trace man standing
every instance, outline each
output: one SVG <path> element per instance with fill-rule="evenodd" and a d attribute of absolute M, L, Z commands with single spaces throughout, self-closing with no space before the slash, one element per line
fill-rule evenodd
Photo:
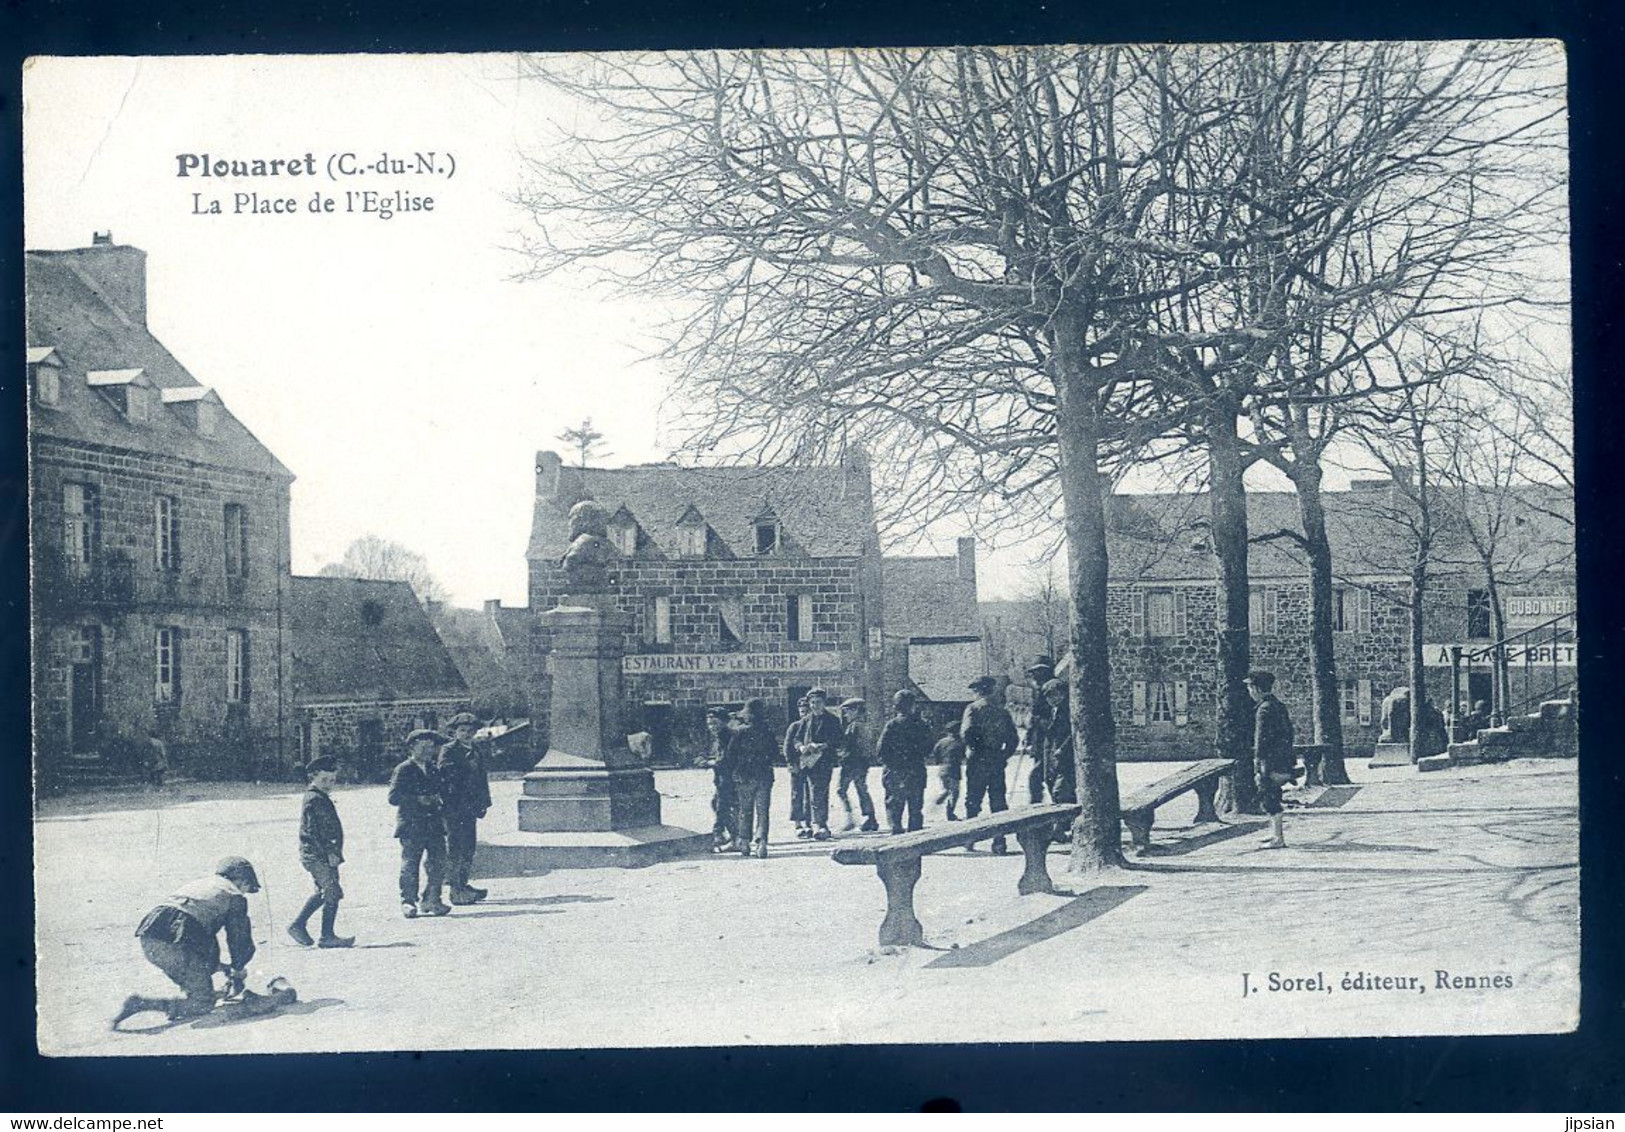
<path fill-rule="evenodd" d="M 255 953 L 246 895 L 260 891 L 254 867 L 243 857 L 223 858 L 212 875 L 184 884 L 147 914 L 136 930 L 145 957 L 184 992 L 184 999 L 164 999 L 130 995 L 111 1023 L 114 1029 L 131 1016 L 149 1010 L 163 1010 L 173 1022 L 198 1017 L 213 1011 L 216 1001 L 212 975 L 224 968 L 229 980 L 242 981 L 246 965 Z M 224 930 L 231 964 L 222 968 L 218 936 Z"/>
<path fill-rule="evenodd" d="M 801 696 L 797 702 L 798 717 L 787 727 L 782 743 L 782 755 L 789 771 L 790 785 L 790 818 L 795 827 L 797 839 L 809 839 L 814 835 L 810 820 L 810 795 L 806 774 L 802 766 L 799 751 L 802 732 L 810 713 L 807 696 Z"/>
<path fill-rule="evenodd" d="M 326 949 L 353 947 L 354 937 L 337 936 L 335 929 L 338 906 L 343 897 L 338 867 L 343 863 L 344 831 L 330 792 L 336 780 L 337 765 L 332 759 L 318 757 L 305 766 L 310 784 L 303 799 L 299 832 L 299 849 L 301 864 L 311 874 L 316 888 L 287 929 L 289 936 L 302 946 L 316 946 Z M 319 908 L 321 912 L 320 939 L 313 941 L 308 931 L 308 920 Z"/>
<path fill-rule="evenodd" d="M 1270 820 L 1271 838 L 1264 846 L 1273 849 L 1285 848 L 1283 821 L 1282 785 L 1295 779 L 1294 729 L 1288 710 L 1273 694 L 1274 676 L 1270 671 L 1253 670 L 1246 679 L 1248 690 L 1257 705 L 1254 729 L 1254 775 L 1263 808 Z"/>
<path fill-rule="evenodd" d="M 828 824 L 829 792 L 836 756 L 842 742 L 843 730 L 840 719 L 827 709 L 827 693 L 821 688 L 812 688 L 807 695 L 809 714 L 801 725 L 797 750 L 807 785 L 809 821 L 813 829 L 812 837 L 821 842 L 832 837 Z"/>
<path fill-rule="evenodd" d="M 707 762 L 713 772 L 713 852 L 726 852 L 733 849 L 738 836 L 738 800 L 732 767 L 728 757 L 729 735 L 727 710 L 718 705 L 706 709 L 705 719 L 708 741 Z"/>
<path fill-rule="evenodd" d="M 877 751 L 883 769 L 882 780 L 885 807 L 891 834 L 904 833 L 904 815 L 907 811 L 907 831 L 912 832 L 923 828 L 923 806 L 926 781 L 926 763 L 932 748 L 931 728 L 917 716 L 917 697 L 911 690 L 901 689 L 893 695 L 894 715 L 882 730 Z"/>
<path fill-rule="evenodd" d="M 997 813 L 1007 810 L 1006 791 L 1006 765 L 1017 744 L 1018 738 L 1013 720 L 1009 712 L 993 699 L 998 682 L 991 676 L 981 676 L 968 685 L 977 698 L 965 709 L 961 725 L 961 736 L 966 748 L 966 816 L 971 819 L 979 815 L 983 799 L 987 799 L 990 812 Z M 1006 839 L 1000 835 L 992 841 L 992 852 L 1002 855 L 1008 851 Z"/>
<path fill-rule="evenodd" d="M 443 799 L 447 842 L 447 867 L 451 905 L 473 904 L 487 896 L 487 890 L 471 886 L 470 879 L 477 842 L 477 822 L 486 815 L 491 803 L 487 773 L 482 758 L 471 742 L 478 722 L 470 712 L 455 715 L 446 727 L 452 739 L 440 751 L 436 766 Z"/>
<path fill-rule="evenodd" d="M 1054 711 L 1042 689 L 1054 678 L 1053 661 L 1047 656 L 1040 656 L 1026 670 L 1031 692 L 1031 706 L 1027 731 L 1020 744 L 1033 763 L 1028 775 L 1029 802 L 1035 805 L 1042 803 L 1046 789 L 1050 786 L 1054 772 L 1052 732 L 1055 728 Z"/>
<path fill-rule="evenodd" d="M 867 729 L 865 700 L 853 697 L 843 701 L 840 708 L 843 725 L 843 736 L 839 752 L 840 770 L 837 792 L 846 815 L 843 831 L 850 831 L 855 827 L 849 789 L 855 787 L 859 805 L 863 817 L 862 832 L 878 832 L 873 801 L 867 785 L 867 777 L 871 764 L 871 749 Z"/>
<path fill-rule="evenodd" d="M 389 785 L 388 802 L 398 809 L 395 834 L 401 845 L 399 889 L 403 917 L 413 919 L 420 913 L 438 917 L 451 911 L 442 898 L 446 864 L 446 844 L 443 804 L 431 759 L 442 737 L 432 730 L 418 729 L 407 737 L 408 757 L 395 768 Z M 419 889 L 420 867 L 425 881 Z"/>

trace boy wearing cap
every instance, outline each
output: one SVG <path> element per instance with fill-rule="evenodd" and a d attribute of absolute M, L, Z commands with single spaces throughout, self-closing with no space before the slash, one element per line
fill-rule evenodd
<path fill-rule="evenodd" d="M 933 801 L 933 805 L 946 804 L 946 821 L 959 821 L 956 811 L 961 792 L 965 751 L 960 735 L 961 720 L 955 719 L 948 723 L 932 751 L 932 760 L 940 765 L 940 777 L 941 789 Z"/>
<path fill-rule="evenodd" d="M 1051 786 L 1053 779 L 1056 720 L 1052 706 L 1042 689 L 1054 678 L 1053 663 L 1048 656 L 1040 656 L 1025 670 L 1033 693 L 1028 725 L 1020 746 L 1031 758 L 1032 764 L 1027 783 L 1030 803 L 1036 805 L 1043 802 L 1046 789 Z"/>
<path fill-rule="evenodd" d="M 1262 806 L 1269 819 L 1272 838 L 1264 844 L 1267 849 L 1285 849 L 1283 818 L 1282 785 L 1297 778 L 1293 723 L 1287 708 L 1273 693 L 1275 678 L 1272 672 L 1254 669 L 1246 678 L 1246 687 L 1257 705 L 1254 730 L 1254 775 Z"/>
<path fill-rule="evenodd" d="M 706 709 L 705 718 L 709 746 L 707 761 L 713 772 L 713 852 L 727 852 L 734 848 L 738 837 L 738 797 L 731 763 L 728 756 L 729 736 L 728 728 L 729 714 L 725 708 L 714 706 Z"/>
<path fill-rule="evenodd" d="M 771 794 L 773 783 L 774 738 L 766 725 L 766 705 L 760 698 L 746 700 L 741 712 L 741 725 L 732 731 L 728 740 L 727 758 L 735 780 L 739 811 L 736 846 L 743 855 L 766 859 Z"/>
<path fill-rule="evenodd" d="M 442 899 L 446 862 L 446 842 L 442 799 L 431 760 L 442 738 L 432 730 L 418 729 L 407 737 L 408 757 L 395 768 L 389 784 L 388 802 L 397 808 L 395 835 L 401 846 L 399 892 L 403 917 L 413 919 L 419 914 L 441 916 L 451 911 Z M 419 889 L 420 867 L 424 883 Z"/>
<path fill-rule="evenodd" d="M 923 828 L 923 804 L 926 781 L 926 762 L 932 747 L 931 729 L 917 714 L 917 697 L 911 690 L 903 689 L 893 694 L 894 716 L 883 726 L 878 745 L 878 756 L 883 768 L 882 781 L 885 807 L 891 834 L 904 833 L 904 815 L 907 811 L 907 832 Z"/>
<path fill-rule="evenodd" d="M 808 819 L 813 829 L 812 837 L 819 841 L 829 840 L 832 835 L 828 826 L 829 793 L 836 755 L 842 743 L 843 729 L 840 719 L 826 708 L 828 694 L 821 688 L 812 688 L 807 694 L 809 714 L 800 727 L 797 751 L 805 777 L 808 800 Z"/>
<path fill-rule="evenodd" d="M 216 1001 L 212 975 L 218 970 L 226 970 L 229 979 L 240 981 L 255 951 L 246 895 L 260 891 L 254 867 L 243 857 L 222 858 L 213 874 L 183 885 L 147 913 L 136 930 L 145 957 L 185 993 L 182 1000 L 129 995 L 111 1025 L 115 1029 L 130 1016 L 149 1010 L 164 1011 L 173 1022 L 198 1017 L 213 1011 Z M 231 965 L 221 966 L 218 934 L 225 932 Z"/>
<path fill-rule="evenodd" d="M 472 742 L 478 721 L 470 712 L 456 714 L 446 725 L 452 739 L 440 751 L 436 766 L 443 799 L 447 838 L 448 874 L 451 905 L 472 904 L 487 897 L 487 890 L 470 885 L 470 876 L 477 844 L 477 822 L 487 813 L 491 803 L 487 773 L 482 759 Z"/>
<path fill-rule="evenodd" d="M 855 786 L 859 805 L 863 817 L 862 832 L 877 832 L 878 828 L 873 801 L 866 781 L 871 764 L 871 750 L 866 721 L 866 704 L 863 699 L 854 697 L 846 700 L 840 705 L 843 733 L 839 751 L 840 769 L 837 792 L 846 816 L 843 831 L 851 831 L 855 826 L 849 790 Z"/>
<path fill-rule="evenodd" d="M 1008 711 L 993 699 L 998 682 L 991 676 L 981 676 L 968 685 L 977 698 L 965 709 L 961 724 L 961 736 L 966 746 L 966 816 L 972 818 L 978 816 L 985 796 L 990 812 L 997 813 L 1007 810 L 1005 775 L 1007 760 L 1016 748 L 1018 738 L 1013 720 Z M 992 850 L 996 855 L 1008 852 L 1006 839 L 1001 835 L 992 841 Z"/>
<path fill-rule="evenodd" d="M 335 931 L 336 915 L 343 893 L 339 877 L 339 867 L 343 861 L 343 828 L 329 793 L 336 780 L 336 764 L 329 758 L 316 758 L 305 767 L 310 782 L 302 803 L 299 836 L 300 861 L 317 886 L 286 931 L 294 941 L 305 947 L 346 948 L 353 946 L 355 938 L 338 936 Z M 312 940 L 307 927 L 308 921 L 319 907 L 322 914 L 319 940 Z"/>
<path fill-rule="evenodd" d="M 801 762 L 799 751 L 802 731 L 810 714 L 807 696 L 801 696 L 797 702 L 798 717 L 787 727 L 782 743 L 782 752 L 790 777 L 790 819 L 795 826 L 797 839 L 809 839 L 814 835 L 810 820 L 810 793 L 806 774 Z"/>

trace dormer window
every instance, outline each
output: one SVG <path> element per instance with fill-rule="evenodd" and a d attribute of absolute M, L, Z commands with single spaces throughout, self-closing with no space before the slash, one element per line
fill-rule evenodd
<path fill-rule="evenodd" d="M 611 543 L 623 557 L 630 558 L 635 556 L 639 539 L 639 526 L 636 520 L 626 508 L 622 507 L 613 517 L 608 525 L 607 532 Z"/>
<path fill-rule="evenodd" d="M 144 424 L 149 422 L 151 418 L 151 408 L 147 390 L 139 386 L 132 385 L 126 389 L 126 415 L 131 423 Z"/>
<path fill-rule="evenodd" d="M 198 435 L 211 438 L 215 433 L 220 410 L 219 397 L 206 386 L 184 386 L 176 388 L 165 388 L 160 391 L 161 400 L 166 406 L 171 406 Z"/>
<path fill-rule="evenodd" d="M 676 528 L 677 551 L 680 556 L 698 558 L 705 557 L 708 549 L 709 526 L 696 508 L 690 506 L 678 521 Z"/>
<path fill-rule="evenodd" d="M 781 528 L 777 517 L 770 513 L 754 520 L 755 552 L 759 555 L 772 554 L 780 549 Z"/>
<path fill-rule="evenodd" d="M 158 392 L 145 377 L 142 369 L 93 371 L 86 374 L 87 385 L 103 392 L 124 414 L 131 423 L 144 424 L 150 422 L 152 411 L 152 400 Z"/>
<path fill-rule="evenodd" d="M 56 407 L 60 402 L 60 363 L 52 347 L 29 347 L 28 352 L 28 367 L 38 405 Z"/>

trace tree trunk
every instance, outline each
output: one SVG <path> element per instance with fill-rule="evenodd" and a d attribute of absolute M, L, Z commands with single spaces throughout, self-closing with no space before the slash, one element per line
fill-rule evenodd
<path fill-rule="evenodd" d="M 1417 762 L 1422 748 L 1422 723 L 1426 693 L 1424 658 L 1424 641 L 1425 623 L 1423 603 L 1426 590 L 1426 571 L 1425 554 L 1418 553 L 1412 564 L 1410 573 L 1411 599 L 1409 610 L 1409 652 L 1410 724 L 1409 749 L 1411 763 Z"/>
<path fill-rule="evenodd" d="M 1249 616 L 1248 531 L 1244 469 L 1234 407 L 1224 402 L 1213 407 L 1206 427 L 1210 468 L 1211 530 L 1220 573 L 1216 607 L 1218 664 L 1216 698 L 1215 757 L 1234 760 L 1237 772 L 1228 777 L 1227 808 L 1240 813 L 1259 812 L 1252 763 L 1254 705 L 1245 685 L 1250 663 Z"/>
<path fill-rule="evenodd" d="M 1072 871 L 1091 872 L 1122 864 L 1121 831 L 1107 628 L 1108 563 L 1104 509 L 1104 483 L 1098 465 L 1099 423 L 1093 387 L 1075 374 L 1063 374 L 1058 381 L 1057 429 L 1069 564 L 1070 605 L 1069 628 L 1073 660 L 1071 706 L 1078 793 L 1082 811 L 1073 832 Z"/>
<path fill-rule="evenodd" d="M 1510 694 L 1510 679 L 1505 649 L 1493 648 L 1490 652 L 1490 659 L 1492 679 L 1492 711 L 1497 726 L 1505 722 Z M 1493 560 L 1486 558 L 1484 563 L 1486 574 L 1486 586 L 1491 612 L 1491 641 L 1497 643 L 1505 640 L 1507 635 L 1499 583 Z"/>
<path fill-rule="evenodd" d="M 1311 612 L 1310 644 L 1313 693 L 1312 720 L 1314 742 L 1327 750 L 1319 774 L 1324 785 L 1348 784 L 1344 755 L 1344 739 L 1341 724 L 1341 694 L 1334 647 L 1332 561 L 1321 494 L 1322 473 L 1318 465 L 1298 467 L 1293 477 L 1309 559 Z"/>

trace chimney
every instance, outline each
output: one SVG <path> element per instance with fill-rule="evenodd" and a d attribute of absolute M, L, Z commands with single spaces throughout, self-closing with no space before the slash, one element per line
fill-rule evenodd
<path fill-rule="evenodd" d="M 538 451 L 536 458 L 536 490 L 538 498 L 559 499 L 562 459 L 557 453 L 550 451 Z"/>
<path fill-rule="evenodd" d="M 145 327 L 147 314 L 146 301 L 146 253 L 138 248 L 113 244 L 111 231 L 94 232 L 92 245 L 73 257 L 73 263 L 103 297 L 116 306 L 133 322 Z"/>
<path fill-rule="evenodd" d="M 426 614 L 432 619 L 438 617 L 444 607 L 444 602 L 439 600 L 430 599 L 425 601 L 423 604 Z"/>
<path fill-rule="evenodd" d="M 957 541 L 957 577 L 960 582 L 974 590 L 976 585 L 976 541 L 974 537 L 959 537 Z"/>
<path fill-rule="evenodd" d="M 860 444 L 853 444 L 843 451 L 840 463 L 842 470 L 842 497 L 868 499 L 872 493 L 869 458 L 866 449 Z"/>

